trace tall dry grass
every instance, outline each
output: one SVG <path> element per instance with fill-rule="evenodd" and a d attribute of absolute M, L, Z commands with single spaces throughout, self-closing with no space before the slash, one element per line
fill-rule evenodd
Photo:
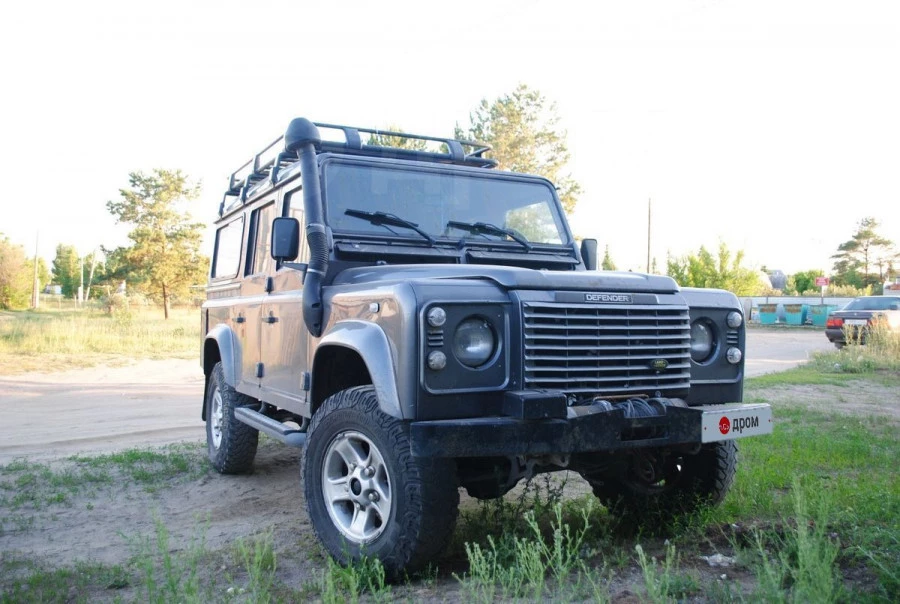
<path fill-rule="evenodd" d="M 142 358 L 190 358 L 199 355 L 199 311 L 195 308 L 173 309 L 166 321 L 160 309 L 149 308 L 109 314 L 99 309 L 86 308 L 78 311 L 54 311 L 50 310 L 7 313 L 0 314 L 0 375 L 30 370 L 47 370 L 88 366 L 117 359 Z"/>

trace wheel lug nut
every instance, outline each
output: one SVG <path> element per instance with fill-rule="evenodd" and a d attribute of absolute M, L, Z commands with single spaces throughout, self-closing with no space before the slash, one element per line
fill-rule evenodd
<path fill-rule="evenodd" d="M 375 469 L 370 466 L 365 469 L 365 473 L 368 477 L 372 477 L 375 473 Z"/>
<path fill-rule="evenodd" d="M 379 500 L 379 496 L 377 492 L 373 491 L 371 491 L 368 495 L 368 499 L 373 502 L 374 502 Z"/>

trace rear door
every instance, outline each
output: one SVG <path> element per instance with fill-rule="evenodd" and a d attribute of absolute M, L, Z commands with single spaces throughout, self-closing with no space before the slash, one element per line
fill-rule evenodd
<path fill-rule="evenodd" d="M 248 252 L 245 264 L 242 268 L 245 276 L 241 283 L 241 302 L 240 313 L 236 320 L 240 326 L 235 330 L 241 343 L 242 357 L 242 378 L 238 390 L 256 398 L 260 398 L 261 377 L 263 373 L 261 354 L 261 332 L 263 328 L 263 318 L 262 309 L 270 284 L 270 268 L 265 259 L 269 258 L 268 249 L 271 225 L 276 213 L 276 202 L 274 194 L 250 213 L 250 222 L 248 232 Z"/>

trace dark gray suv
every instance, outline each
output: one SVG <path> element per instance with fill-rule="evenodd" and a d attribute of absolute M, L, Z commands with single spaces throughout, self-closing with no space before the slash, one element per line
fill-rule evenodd
<path fill-rule="evenodd" d="M 278 138 L 233 174 L 218 213 L 215 247 L 202 319 L 202 365 L 207 379 L 203 410 L 211 464 L 223 474 L 251 471 L 260 430 L 290 445 L 304 447 L 302 475 L 306 504 L 317 535 L 333 556 L 344 563 L 364 555 L 376 556 L 394 574 L 422 567 L 443 549 L 453 532 L 461 487 L 476 498 L 496 498 L 534 474 L 567 469 L 581 473 L 604 504 L 638 510 L 650 505 L 675 513 L 723 499 L 733 479 L 736 461 L 735 438 L 770 433 L 773 425 L 769 405 L 742 405 L 744 322 L 738 299 L 726 291 L 681 288 L 668 277 L 596 270 L 596 240 L 576 245 L 552 184 L 541 177 L 498 171 L 487 147 L 474 142 L 313 123 L 300 117 Z M 405 139 L 432 146 L 432 151 L 382 145 Z"/>

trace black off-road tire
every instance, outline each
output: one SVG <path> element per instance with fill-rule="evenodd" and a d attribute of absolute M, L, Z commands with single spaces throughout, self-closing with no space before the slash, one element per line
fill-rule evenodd
<path fill-rule="evenodd" d="M 669 520 L 677 516 L 691 513 L 701 506 L 716 505 L 723 501 L 733 483 L 737 465 L 738 451 L 736 442 L 732 440 L 703 445 L 696 455 L 682 455 L 677 461 L 681 469 L 666 477 L 665 484 L 658 486 L 646 485 L 629 473 L 623 476 L 583 476 L 592 485 L 594 494 L 607 507 L 623 515 L 639 515 Z"/>
<path fill-rule="evenodd" d="M 415 457 L 410 454 L 409 424 L 381 412 L 373 386 L 362 386 L 348 389 L 329 397 L 311 420 L 303 463 L 302 480 L 308 512 L 315 532 L 327 551 L 340 563 L 346 565 L 364 556 L 380 560 L 389 577 L 396 578 L 423 568 L 445 548 L 453 533 L 458 512 L 459 496 L 456 468 L 453 460 Z M 368 525 L 369 533 L 356 540 L 346 532 L 353 532 L 353 526 L 339 528 L 337 517 L 349 524 L 348 515 L 356 520 L 358 514 L 367 514 L 366 518 L 376 520 Z M 382 495 L 380 501 L 384 506 L 367 507 L 365 499 L 359 505 L 351 500 L 344 501 L 343 493 L 357 497 L 372 496 L 377 487 L 383 493 L 388 484 L 387 498 Z M 367 460 L 359 464 L 345 463 L 348 446 Z M 329 476 L 329 488 L 339 496 L 326 501 L 324 476 Z"/>
<path fill-rule="evenodd" d="M 257 430 L 237 420 L 234 416 L 234 410 L 238 407 L 256 405 L 255 399 L 237 392 L 226 383 L 222 366 L 220 361 L 214 367 L 209 379 L 206 396 L 206 430 L 209 458 L 212 465 L 218 472 L 225 474 L 251 473 L 258 445 L 259 434 Z"/>

